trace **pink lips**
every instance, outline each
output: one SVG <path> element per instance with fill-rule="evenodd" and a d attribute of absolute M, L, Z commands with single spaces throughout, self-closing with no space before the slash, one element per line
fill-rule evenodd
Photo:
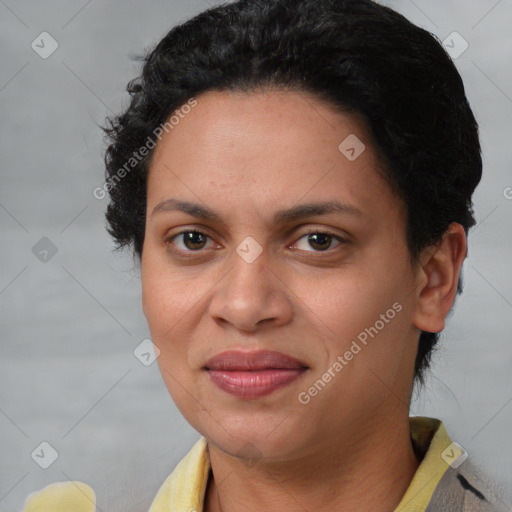
<path fill-rule="evenodd" d="M 204 365 L 213 382 L 224 391 L 240 398 L 257 398 L 268 394 L 292 382 L 305 372 L 308 367 L 294 358 L 278 352 L 265 350 L 247 352 L 236 350 L 229 350 L 216 355 Z"/>

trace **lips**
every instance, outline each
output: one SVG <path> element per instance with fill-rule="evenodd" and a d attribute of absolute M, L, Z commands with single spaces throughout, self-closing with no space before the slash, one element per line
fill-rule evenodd
<path fill-rule="evenodd" d="M 236 370 L 245 371 L 252 371 L 270 369 L 296 369 L 307 368 L 307 366 L 297 359 L 282 353 L 274 351 L 262 350 L 249 352 L 245 352 L 237 350 L 231 350 L 220 353 L 211 358 L 205 365 L 206 369 L 211 370 L 225 370 L 232 371 Z"/>
<path fill-rule="evenodd" d="M 273 351 L 258 351 L 248 352 L 232 350 L 218 354 L 209 360 L 205 366 L 211 380 L 215 385 L 225 392 L 236 397 L 243 399 L 258 398 L 269 394 L 291 383 L 301 376 L 309 368 L 297 359 L 282 353 Z"/>

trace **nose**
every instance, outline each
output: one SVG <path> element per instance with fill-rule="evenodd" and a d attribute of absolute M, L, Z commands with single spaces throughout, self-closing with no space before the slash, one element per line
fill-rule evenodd
<path fill-rule="evenodd" d="M 291 300 L 291 292 L 284 282 L 279 278 L 277 269 L 272 269 L 265 250 L 251 263 L 235 252 L 229 264 L 230 268 L 217 287 L 209 306 L 209 313 L 215 322 L 225 327 L 229 324 L 240 331 L 255 332 L 261 324 L 268 324 L 275 327 L 283 325 L 291 321 L 293 310 Z"/>

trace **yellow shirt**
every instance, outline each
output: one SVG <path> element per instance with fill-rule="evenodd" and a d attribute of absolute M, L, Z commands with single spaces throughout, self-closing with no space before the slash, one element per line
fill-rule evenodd
<path fill-rule="evenodd" d="M 426 417 L 409 417 L 411 438 L 415 449 L 423 458 L 407 490 L 394 512 L 424 512 L 439 481 L 449 466 L 447 457 L 455 458 L 459 455 L 440 420 Z M 148 512 L 203 512 L 203 502 L 210 469 L 206 438 L 201 437 L 181 461 L 161 486 Z M 76 481 L 55 483 L 27 496 L 23 512 L 94 512 L 96 497 L 92 488 L 84 483 Z"/>

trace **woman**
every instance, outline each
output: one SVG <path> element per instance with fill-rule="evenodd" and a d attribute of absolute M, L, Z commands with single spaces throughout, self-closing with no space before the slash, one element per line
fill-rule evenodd
<path fill-rule="evenodd" d="M 141 76 L 127 86 L 133 101 L 123 114 L 109 121 L 105 187 L 111 198 L 106 217 L 118 248 L 131 246 L 141 267 L 143 306 L 165 384 L 183 416 L 202 436 L 161 487 L 149 511 L 332 510 L 384 511 L 507 510 L 488 482 L 436 418 L 408 417 L 414 380 L 421 383 L 432 352 L 462 285 L 461 268 L 467 253 L 467 233 L 475 223 L 471 199 L 482 173 L 478 128 L 457 70 L 437 39 L 390 9 L 368 0 L 242 0 L 208 10 L 171 30 L 147 57 Z M 94 490 L 80 482 L 57 483 L 27 498 L 26 512 L 60 501 L 73 510 L 94 510 Z"/>

